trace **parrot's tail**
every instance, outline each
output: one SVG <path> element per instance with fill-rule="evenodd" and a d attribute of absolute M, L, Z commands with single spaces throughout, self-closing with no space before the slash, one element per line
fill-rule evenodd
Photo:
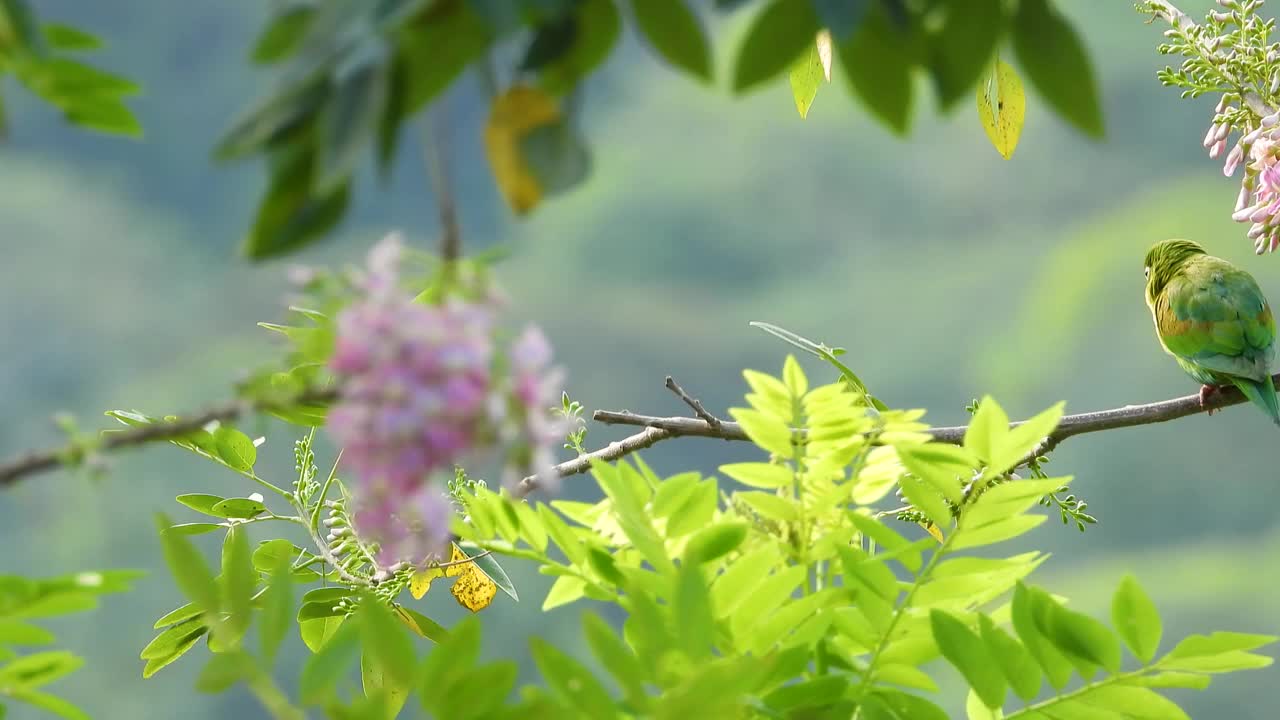
<path fill-rule="evenodd" d="M 1277 398 L 1276 392 L 1272 378 L 1268 376 L 1261 382 L 1243 378 L 1232 378 L 1233 382 L 1250 401 L 1262 409 L 1276 424 L 1280 426 L 1280 402 Z"/>

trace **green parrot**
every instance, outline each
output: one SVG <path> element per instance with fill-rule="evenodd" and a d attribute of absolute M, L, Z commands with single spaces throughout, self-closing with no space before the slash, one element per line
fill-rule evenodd
<path fill-rule="evenodd" d="M 1200 400 L 1202 406 L 1219 387 L 1233 385 L 1280 426 L 1280 407 L 1271 375 L 1275 346 L 1275 325 L 1272 312 L 1257 283 L 1251 275 L 1222 259 L 1208 255 L 1201 246 L 1188 240 L 1172 239 L 1153 244 L 1145 258 L 1146 287 L 1145 296 L 1162 346 L 1192 378 L 1201 383 Z"/>

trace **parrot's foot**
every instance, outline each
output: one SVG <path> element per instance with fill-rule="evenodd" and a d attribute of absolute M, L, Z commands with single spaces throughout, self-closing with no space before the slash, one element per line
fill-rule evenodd
<path fill-rule="evenodd" d="M 1201 407 L 1205 409 L 1208 415 L 1212 415 L 1221 409 L 1207 407 L 1207 402 L 1211 396 L 1219 390 L 1217 386 L 1205 384 L 1201 386 L 1199 393 L 1199 400 Z"/>

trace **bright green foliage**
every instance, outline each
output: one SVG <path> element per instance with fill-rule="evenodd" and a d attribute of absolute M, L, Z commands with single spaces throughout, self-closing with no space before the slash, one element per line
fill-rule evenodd
<path fill-rule="evenodd" d="M 23 713 L 27 705 L 69 720 L 85 719 L 90 716 L 73 704 L 46 691 L 43 687 L 81 668 L 84 661 L 72 652 L 61 650 L 42 650 L 31 652 L 29 648 L 52 645 L 56 640 L 54 634 L 34 621 L 45 618 L 95 609 L 100 595 L 130 591 L 132 582 L 142 576 L 141 571 L 109 571 L 86 571 L 72 575 L 39 579 L 10 575 L 0 576 L 0 717 L 4 716 L 12 702 L 15 713 Z"/>
<path fill-rule="evenodd" d="M 94 131 L 137 137 L 142 135 L 142 128 L 123 99 L 138 93 L 138 86 L 123 78 L 73 59 L 70 54 L 96 49 L 102 45 L 96 37 L 79 29 L 60 24 L 39 22 L 27 0 L 1 0 L 0 5 L 0 74 L 12 73 L 26 88 L 61 111 L 69 123 Z M 4 132 L 5 119 L 0 116 L 0 135 Z"/>

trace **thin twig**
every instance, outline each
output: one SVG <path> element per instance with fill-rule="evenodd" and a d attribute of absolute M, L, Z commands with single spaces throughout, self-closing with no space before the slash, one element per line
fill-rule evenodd
<path fill-rule="evenodd" d="M 674 393 L 693 410 L 695 414 L 713 428 L 719 428 L 723 422 L 720 419 L 708 412 L 699 400 L 690 396 L 686 392 L 679 384 L 675 382 L 672 376 L 666 376 L 665 383 L 666 387 Z"/>
<path fill-rule="evenodd" d="M 448 105 L 442 102 L 423 118 L 426 130 L 424 140 L 426 161 L 432 188 L 435 195 L 441 230 L 441 241 L 440 250 L 442 260 L 448 263 L 455 261 L 461 256 L 461 239 L 456 207 L 449 178 L 449 164 L 447 159 L 448 141 L 446 134 L 447 124 L 442 117 Z M 432 114 L 437 115 L 433 120 Z"/>

